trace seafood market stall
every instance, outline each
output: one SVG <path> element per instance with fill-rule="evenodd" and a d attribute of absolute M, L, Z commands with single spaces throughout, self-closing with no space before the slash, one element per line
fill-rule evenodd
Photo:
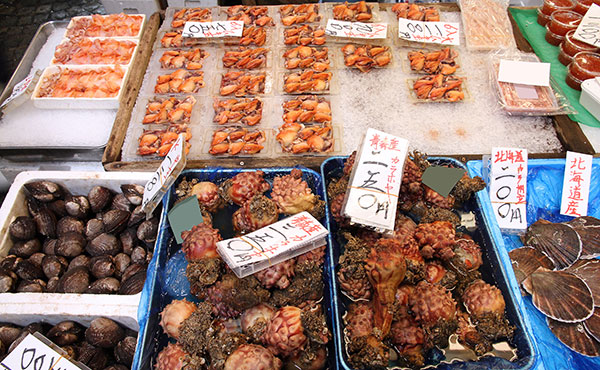
<path fill-rule="evenodd" d="M 378 59 L 382 64 L 361 68 L 348 67 L 348 61 L 360 57 L 344 46 L 349 43 L 358 46 L 360 42 L 326 36 L 324 31 L 334 5 L 321 4 L 305 14 L 292 7 L 262 7 L 265 13 L 251 16 L 241 38 L 190 39 L 181 37 L 183 21 L 190 15 L 176 9 L 168 9 L 155 43 L 137 103 L 130 117 L 118 117 L 102 161 L 107 170 L 150 169 L 157 166 L 174 133 L 187 132 L 189 149 L 188 167 L 204 167 L 217 158 L 219 165 L 228 167 L 303 164 L 314 168 L 328 155 L 349 154 L 357 145 L 365 127 L 373 127 L 401 135 L 411 141 L 411 148 L 432 154 L 452 155 L 458 158 L 477 158 L 498 144 L 525 147 L 535 156 L 552 157 L 571 150 L 592 154 L 596 151 L 578 124 L 565 115 L 550 117 L 507 115 L 498 104 L 496 94 L 488 79 L 488 53 L 471 50 L 465 43 L 465 36 L 461 34 L 460 45 L 451 48 L 457 55 L 455 77 L 464 82 L 465 98 L 455 102 L 444 99 L 420 99 L 413 94 L 412 84 L 424 74 L 411 70 L 408 54 L 419 49 L 434 50 L 434 45 L 412 44 L 397 39 L 396 15 L 390 4 L 374 4 L 373 20 L 391 25 L 386 39 L 379 42 L 385 51 Z M 285 82 L 309 77 L 297 73 L 304 65 L 314 68 L 308 84 L 318 82 L 318 78 L 328 79 L 324 91 L 315 90 L 312 98 L 302 97 L 311 90 L 290 90 L 296 83 Z M 193 15 L 195 20 L 240 19 L 245 9 L 217 7 L 201 15 Z M 435 4 L 443 21 L 461 22 L 461 13 L 457 4 Z M 516 25 L 511 23 L 511 44 L 524 52 L 533 51 Z M 288 130 L 292 126 L 305 128 L 311 125 L 312 144 L 318 142 L 318 149 L 309 149 L 306 141 Z M 245 91 L 235 79 L 259 84 L 257 91 Z M 176 82 L 188 82 L 190 90 L 169 90 L 167 85 Z M 169 114 L 181 116 L 176 125 L 167 126 L 168 118 L 156 120 Z M 304 109 L 302 105 L 324 109 L 326 113 Z M 314 128 L 321 125 L 320 134 L 314 135 Z M 192 85 L 191 80 L 202 81 L 200 85 Z M 264 22 L 264 27 L 255 26 L 256 22 Z"/>

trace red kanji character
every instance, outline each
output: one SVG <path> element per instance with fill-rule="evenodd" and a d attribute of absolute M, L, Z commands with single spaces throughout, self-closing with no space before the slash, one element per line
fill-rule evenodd
<path fill-rule="evenodd" d="M 382 141 L 381 139 L 379 143 L 379 148 L 382 149 L 388 149 L 388 145 L 389 146 L 387 137 L 384 137 Z"/>
<path fill-rule="evenodd" d="M 515 157 L 514 162 L 517 162 L 524 163 L 523 152 L 522 150 L 519 150 L 515 151 Z M 522 172 L 522 169 L 521 170 Z"/>
<path fill-rule="evenodd" d="M 584 181 L 582 177 L 581 178 L 581 173 L 571 173 L 572 177 L 573 176 L 570 180 L 569 178 L 569 182 L 576 183 L 577 183 L 578 186 L 581 186 L 581 182 L 583 182 Z"/>
<path fill-rule="evenodd" d="M 293 218 L 291 221 L 292 225 L 301 229 L 306 233 L 309 235 L 312 235 L 312 233 L 317 232 L 321 230 L 321 225 L 317 223 L 318 224 L 314 224 L 313 221 L 306 216 L 298 216 L 300 217 Z"/>
<path fill-rule="evenodd" d="M 398 146 L 399 142 L 396 138 L 392 138 L 389 145 L 389 149 L 392 150 L 398 150 Z"/>
<path fill-rule="evenodd" d="M 377 148 L 380 138 L 378 134 L 374 134 L 372 138 L 370 139 L 371 147 L 373 147 L 374 149 L 378 149 Z"/>
<path fill-rule="evenodd" d="M 581 188 L 579 187 L 571 187 L 573 188 L 569 188 L 569 194 L 568 199 L 576 200 L 579 201 L 583 200 L 581 197 Z"/>
<path fill-rule="evenodd" d="M 586 168 L 585 164 L 584 163 L 583 158 L 579 157 L 581 158 L 574 158 L 572 162 L 571 163 L 571 169 L 577 167 L 577 169 L 581 170 L 585 170 Z"/>
<path fill-rule="evenodd" d="M 580 202 L 574 201 L 570 201 L 568 205 L 565 213 L 571 215 L 580 217 L 581 216 L 578 211 L 579 203 Z"/>

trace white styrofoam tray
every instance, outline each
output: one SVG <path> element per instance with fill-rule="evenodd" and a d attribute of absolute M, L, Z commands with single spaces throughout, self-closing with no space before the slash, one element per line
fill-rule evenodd
<path fill-rule="evenodd" d="M 81 39 L 88 39 L 92 41 L 97 40 L 114 40 L 124 42 L 131 42 L 136 43 L 128 63 L 126 64 L 121 64 L 121 66 L 125 68 L 129 68 L 133 63 L 137 52 L 139 47 L 139 39 L 135 38 L 122 38 L 100 37 L 87 37 Z M 66 63 L 68 64 L 58 63 L 54 57 L 53 57 L 50 65 L 68 66 L 69 67 L 77 65 L 81 65 L 76 63 Z M 65 37 L 56 48 L 60 47 L 63 43 L 68 42 L 71 40 Z M 106 63 L 100 63 L 96 65 L 106 65 Z"/>
<path fill-rule="evenodd" d="M 99 316 L 107 316 L 130 328 L 138 330 L 137 312 L 140 301 L 141 293 L 133 295 L 123 295 L 56 293 L 1 293 L 0 298 L 0 321 L 14 320 L 21 315 L 42 315 L 59 322 L 63 316 L 68 315 L 85 320 Z M 13 243 L 8 232 L 9 225 L 16 217 L 28 215 L 25 193 L 24 184 L 35 181 L 44 180 L 52 181 L 64 186 L 73 194 L 87 194 L 92 187 L 96 185 L 104 186 L 116 192 L 120 191 L 120 184 L 136 184 L 145 185 L 153 174 L 149 172 L 77 172 L 55 171 L 33 171 L 20 173 L 15 179 L 0 209 L 0 257 L 6 256 Z"/>
<path fill-rule="evenodd" d="M 137 35 L 125 36 L 111 36 L 114 38 L 135 38 L 139 39 L 143 33 L 144 27 L 145 27 L 146 15 L 144 14 L 126 14 L 129 16 L 141 16 L 142 18 L 141 25 L 139 31 Z M 75 26 L 75 22 L 79 19 L 86 18 L 93 18 L 90 16 L 77 16 L 72 18 L 67 27 L 67 29 L 65 35 Z"/>

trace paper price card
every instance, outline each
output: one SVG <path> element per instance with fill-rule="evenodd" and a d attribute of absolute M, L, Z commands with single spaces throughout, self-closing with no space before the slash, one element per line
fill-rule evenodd
<path fill-rule="evenodd" d="M 35 84 L 39 78 L 41 74 L 41 70 L 37 70 L 31 74 L 21 81 L 16 84 L 13 88 L 11 95 L 0 105 L 0 109 L 4 108 L 7 105 L 12 101 L 20 96 L 27 91 L 27 90 L 31 85 L 32 89 L 29 93 L 33 93 L 33 87 L 35 87 Z"/>
<path fill-rule="evenodd" d="M 0 364 L 1 370 L 45 370 L 49 369 L 56 370 L 71 370 L 90 369 L 85 366 L 79 367 L 75 365 L 54 350 L 37 336 L 50 342 L 37 333 L 27 335 L 22 341 Z"/>
<path fill-rule="evenodd" d="M 376 228 L 390 231 L 394 229 L 396 211 L 404 164 L 408 150 L 408 141 L 404 139 L 376 130 L 369 128 L 364 139 L 356 164 L 351 176 L 350 186 L 342 212 L 354 223 L 358 223 Z"/>
<path fill-rule="evenodd" d="M 493 210 L 497 221 L 501 229 L 510 229 L 523 230 L 527 228 L 526 212 L 527 176 L 527 162 L 528 158 L 526 149 L 507 148 L 493 148 L 491 160 L 490 183 L 489 191 Z"/>
<path fill-rule="evenodd" d="M 580 41 L 584 42 L 588 44 L 600 47 L 600 7 L 596 4 L 592 4 L 574 33 L 573 38 Z"/>
<path fill-rule="evenodd" d="M 428 43 L 434 43 L 448 45 L 459 45 L 460 40 L 459 23 L 437 22 L 425 22 L 399 18 L 398 21 L 398 34 L 399 38 L 409 41 Z"/>
<path fill-rule="evenodd" d="M 243 236 L 217 242 L 217 248 L 218 252 L 232 270 L 241 278 L 321 246 L 326 244 L 325 238 L 328 234 L 327 229 L 320 224 L 314 217 L 307 212 L 302 212 Z"/>
<path fill-rule="evenodd" d="M 575 217 L 586 216 L 587 214 L 592 165 L 592 156 L 568 151 L 566 156 L 565 169 L 561 201 L 561 214 Z"/>
<path fill-rule="evenodd" d="M 149 217 L 160 201 L 163 196 L 168 190 L 185 166 L 186 162 L 185 149 L 185 134 L 180 134 L 178 138 L 174 143 L 160 166 L 154 174 L 151 180 L 145 185 L 142 204 L 142 208 Z"/>
<path fill-rule="evenodd" d="M 335 37 L 367 39 L 385 39 L 387 36 L 387 23 L 373 23 L 351 22 L 328 19 L 327 25 L 325 31 L 327 35 Z"/>
<path fill-rule="evenodd" d="M 197 38 L 207 38 L 230 37 L 241 37 L 243 32 L 244 22 L 242 21 L 215 21 L 213 22 L 186 22 L 182 33 L 182 37 Z"/>

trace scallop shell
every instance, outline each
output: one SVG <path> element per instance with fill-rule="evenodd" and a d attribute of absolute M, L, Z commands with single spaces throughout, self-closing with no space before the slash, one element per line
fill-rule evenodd
<path fill-rule="evenodd" d="M 592 293 L 593 298 L 595 306 L 600 307 L 600 260 L 595 259 L 585 260 L 587 259 L 582 259 L 578 261 L 567 270 L 568 271 L 574 274 L 586 282 Z"/>
<path fill-rule="evenodd" d="M 509 252 L 509 257 L 511 258 L 513 269 L 519 285 L 529 276 L 540 267 L 553 270 L 554 266 L 551 260 L 544 254 L 533 247 L 525 246 L 513 250 Z"/>
<path fill-rule="evenodd" d="M 553 271 L 541 268 L 529 276 L 522 285 L 532 294 L 532 301 L 535 307 L 547 316 L 553 319 L 563 322 L 577 322 L 582 321 L 588 318 L 593 314 L 594 308 L 594 303 L 591 292 L 587 284 L 581 279 L 572 273 L 565 271 Z"/>
<path fill-rule="evenodd" d="M 595 310 L 592 316 L 583 322 L 584 326 L 590 336 L 591 335 L 596 341 L 600 341 L 600 310 L 596 309 L 598 310 Z"/>
<path fill-rule="evenodd" d="M 573 228 L 579 236 L 582 243 L 582 249 L 581 258 L 592 258 L 600 256 L 600 220 L 590 216 L 585 216 L 583 217 L 579 217 L 565 223 L 567 225 Z"/>
<path fill-rule="evenodd" d="M 600 356 L 600 343 L 586 333 L 582 323 L 564 323 L 547 318 L 548 325 L 550 329 L 554 334 L 564 345 L 577 352 L 585 356 Z"/>
<path fill-rule="evenodd" d="M 565 224 L 553 223 L 543 220 L 538 220 L 528 228 L 525 238 L 525 243 L 537 249 L 547 255 L 553 262 L 557 269 L 563 269 L 572 265 L 581 256 L 582 245 L 580 237 L 573 228 Z"/>

